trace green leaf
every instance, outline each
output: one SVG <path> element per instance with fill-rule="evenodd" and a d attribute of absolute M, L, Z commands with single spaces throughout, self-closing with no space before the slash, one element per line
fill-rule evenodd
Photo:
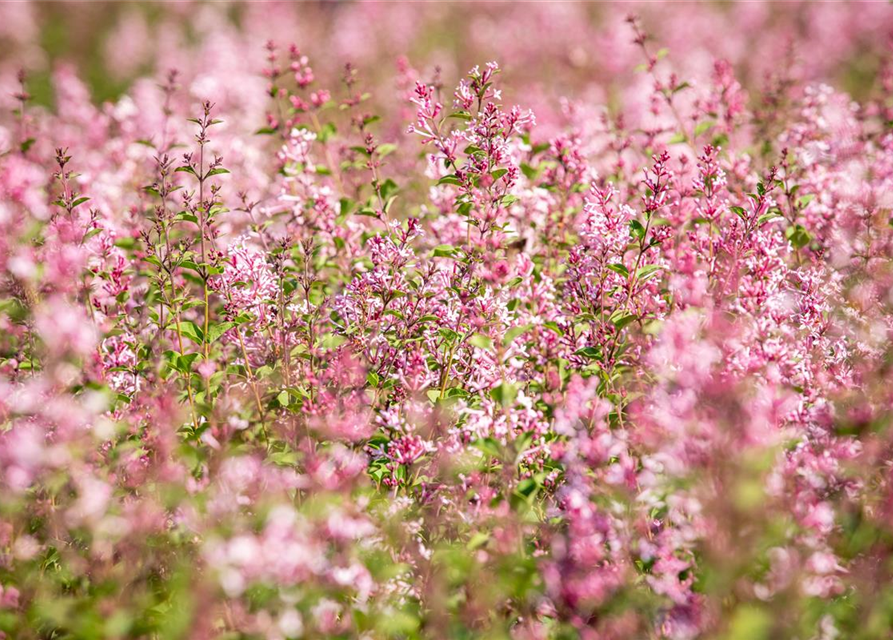
<path fill-rule="evenodd" d="M 228 174 L 231 172 L 224 168 L 217 168 L 210 170 L 206 173 L 205 178 L 217 175 L 224 174 Z"/>
<path fill-rule="evenodd" d="M 473 446 L 481 451 L 490 458 L 500 459 L 502 456 L 502 449 L 498 441 L 491 437 L 487 437 L 476 440 L 471 444 Z"/>
<path fill-rule="evenodd" d="M 694 131 L 694 135 L 698 136 L 704 133 L 714 127 L 716 123 L 712 121 L 705 121 L 700 123 L 695 127 Z"/>
<path fill-rule="evenodd" d="M 628 269 L 621 263 L 613 263 L 607 265 L 607 268 L 627 278 L 629 275 Z"/>
<path fill-rule="evenodd" d="M 788 227 L 785 232 L 787 238 L 796 249 L 800 249 L 808 245 L 812 239 L 811 235 L 801 224 L 795 224 Z"/>
<path fill-rule="evenodd" d="M 351 145 L 350 150 L 361 154 L 368 157 L 370 156 L 370 153 L 367 151 L 365 147 L 361 146 L 352 146 Z"/>
<path fill-rule="evenodd" d="M 175 368 L 179 371 L 187 374 L 192 371 L 192 364 L 200 355 L 197 353 L 183 354 L 176 354 L 176 359 Z"/>
<path fill-rule="evenodd" d="M 469 343 L 478 348 L 485 350 L 491 350 L 493 346 L 493 342 L 490 337 L 482 334 L 473 334 L 468 340 Z"/>
<path fill-rule="evenodd" d="M 539 484 L 535 478 L 527 478 L 518 483 L 516 491 L 518 494 L 526 498 L 532 497 L 539 490 Z"/>
<path fill-rule="evenodd" d="M 458 177 L 454 174 L 450 174 L 441 178 L 437 183 L 439 185 L 443 185 L 447 184 L 454 185 L 460 185 L 462 184 Z"/>
<path fill-rule="evenodd" d="M 514 403 L 514 401 L 518 393 L 518 389 L 514 384 L 507 382 L 502 382 L 501 384 L 491 389 L 490 394 L 493 399 L 501 404 L 505 407 L 509 406 Z"/>
<path fill-rule="evenodd" d="M 523 174 L 528 180 L 533 180 L 539 175 L 539 170 L 526 163 L 521 163 L 520 167 Z"/>
<path fill-rule="evenodd" d="M 177 265 L 181 268 L 191 270 L 201 274 L 201 268 L 197 263 L 192 260 L 183 260 Z"/>
<path fill-rule="evenodd" d="M 489 539 L 491 535 L 487 532 L 479 531 L 474 534 L 470 539 L 466 545 L 469 550 L 474 550 L 479 548 L 485 544 Z"/>
<path fill-rule="evenodd" d="M 397 144 L 386 143 L 378 146 L 376 151 L 381 158 L 385 157 L 390 154 L 397 150 Z"/>
<path fill-rule="evenodd" d="M 214 342 L 230 329 L 236 326 L 235 322 L 229 321 L 215 324 L 209 327 L 207 339 L 210 344 Z"/>
<path fill-rule="evenodd" d="M 278 466 L 293 466 L 298 462 L 299 458 L 298 453 L 294 451 L 281 451 L 272 453 L 267 457 L 272 463 Z"/>
<path fill-rule="evenodd" d="M 273 368 L 268 365 L 265 365 L 258 368 L 255 372 L 255 377 L 258 379 L 263 379 L 270 376 L 273 372 Z"/>
<path fill-rule="evenodd" d="M 391 179 L 387 178 L 381 185 L 381 194 L 382 198 L 386 200 L 392 197 L 399 189 L 398 185 Z"/>
<path fill-rule="evenodd" d="M 175 172 L 183 172 L 188 173 L 193 176 L 197 178 L 199 177 L 195 170 L 191 166 L 185 165 L 186 166 L 181 166 L 175 169 Z"/>
<path fill-rule="evenodd" d="M 598 348 L 589 346 L 587 347 L 583 347 L 575 351 L 575 355 L 586 357 L 591 359 L 595 359 L 599 358 L 601 354 L 601 350 Z"/>
<path fill-rule="evenodd" d="M 774 210 L 760 216 L 757 220 L 758 226 L 761 226 L 766 223 L 772 220 L 780 218 L 781 216 L 779 212 Z"/>
<path fill-rule="evenodd" d="M 505 333 L 503 340 L 504 347 L 506 347 L 512 343 L 517 337 L 525 333 L 531 329 L 533 325 L 529 324 L 525 324 L 510 328 Z"/>
<path fill-rule="evenodd" d="M 557 322 L 553 321 L 543 321 L 543 327 L 552 331 L 557 335 L 564 335 L 564 332 Z"/>
<path fill-rule="evenodd" d="M 750 604 L 739 605 L 733 612 L 726 637 L 729 640 L 765 640 L 771 637 L 773 625 L 773 617 L 769 612 Z"/>
<path fill-rule="evenodd" d="M 654 274 L 662 268 L 660 265 L 650 264 L 651 265 L 646 265 L 638 269 L 636 273 L 636 278 L 641 281 L 646 280 L 649 276 Z"/>
<path fill-rule="evenodd" d="M 434 248 L 433 253 L 434 257 L 453 257 L 455 253 L 456 249 L 452 245 L 442 244 Z"/>
<path fill-rule="evenodd" d="M 343 215 L 348 214 L 352 210 L 356 203 L 351 199 L 346 197 L 342 197 L 339 201 L 340 205 L 339 213 Z"/>
<path fill-rule="evenodd" d="M 620 330 L 637 319 L 637 315 L 619 310 L 612 314 L 611 321 L 618 330 Z"/>
<path fill-rule="evenodd" d="M 322 126 L 318 137 L 320 141 L 324 143 L 331 139 L 336 135 L 337 131 L 336 127 L 331 123 L 327 123 Z"/>
<path fill-rule="evenodd" d="M 334 349 L 338 347 L 346 341 L 346 338 L 340 335 L 330 333 L 320 337 L 316 345 L 325 349 Z"/>
<path fill-rule="evenodd" d="M 204 343 L 204 338 L 202 330 L 193 322 L 186 320 L 180 320 L 180 332 L 183 336 L 200 345 Z"/>
<path fill-rule="evenodd" d="M 675 134 L 668 140 L 668 144 L 678 144 L 686 142 L 687 138 L 685 134 L 681 132 Z"/>

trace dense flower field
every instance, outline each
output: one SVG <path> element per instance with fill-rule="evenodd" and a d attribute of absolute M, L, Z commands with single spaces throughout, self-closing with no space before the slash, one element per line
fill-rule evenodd
<path fill-rule="evenodd" d="M 893 637 L 893 84 L 893 13 L 887 4 L 734 4 L 209 4 L 0 5 L 0 589 L 0 639 L 575 638 L 881 639 Z"/>

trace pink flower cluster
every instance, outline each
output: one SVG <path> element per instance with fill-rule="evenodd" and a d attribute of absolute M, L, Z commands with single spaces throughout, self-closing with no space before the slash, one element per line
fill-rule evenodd
<path fill-rule="evenodd" d="M 637 17 L 614 5 L 329 4 L 177 4 L 116 10 L 107 22 L 106 99 L 76 58 L 45 69 L 38 34 L 60 16 L 25 4 L 0 8 L 0 32 L 18 61 L 0 61 L 0 475 L 0 638 L 513 638 L 517 639 L 888 638 L 893 627 L 893 346 L 893 14 L 876 6 L 739 3 L 641 7 Z"/>

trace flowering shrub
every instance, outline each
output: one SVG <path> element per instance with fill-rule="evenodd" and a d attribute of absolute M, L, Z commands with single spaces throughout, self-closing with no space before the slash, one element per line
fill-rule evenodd
<path fill-rule="evenodd" d="M 66 18 L 50 6 L 4 5 L 2 32 L 12 54 L 0 66 L 4 95 L 0 139 L 0 638 L 673 638 L 889 638 L 893 627 L 893 397 L 888 383 L 893 359 L 893 48 L 893 15 L 884 5 L 716 5 L 643 6 L 641 18 L 612 5 L 209 5 L 119 6 Z M 84 17 L 105 22 L 101 80 L 40 45 L 38 35 Z"/>

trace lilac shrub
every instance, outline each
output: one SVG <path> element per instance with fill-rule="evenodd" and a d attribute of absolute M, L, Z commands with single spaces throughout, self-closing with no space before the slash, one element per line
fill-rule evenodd
<path fill-rule="evenodd" d="M 52 7 L 3 7 L 12 60 L 0 63 L 4 97 L 0 141 L 0 638 L 518 638 L 731 638 L 888 638 L 893 628 L 893 507 L 891 407 L 893 116 L 893 14 L 870 4 L 857 13 L 842 5 L 690 5 L 668 8 L 576 4 L 503 8 L 448 4 L 233 5 L 179 3 L 116 8 L 101 26 L 80 24 L 90 7 L 71 26 L 108 36 L 99 82 L 73 50 L 47 67 L 32 39 L 61 20 Z M 387 37 L 366 27 L 389 23 Z"/>

